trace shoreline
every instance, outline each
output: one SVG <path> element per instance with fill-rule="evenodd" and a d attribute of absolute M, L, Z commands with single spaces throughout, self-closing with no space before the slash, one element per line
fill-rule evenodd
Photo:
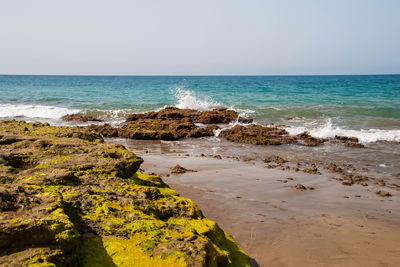
<path fill-rule="evenodd" d="M 383 187 L 372 183 L 366 187 L 360 185 L 346 186 L 334 180 L 335 175 L 325 171 L 320 175 L 294 171 L 266 168 L 266 164 L 256 159 L 242 159 L 211 157 L 201 157 L 197 146 L 184 145 L 185 141 L 171 145 L 174 149 L 168 149 L 166 142 L 153 141 L 140 145 L 140 140 L 118 139 L 106 139 L 107 142 L 116 142 L 124 145 L 130 150 L 144 158 L 143 168 L 158 175 L 183 196 L 194 200 L 208 218 L 215 220 L 219 225 L 231 233 L 240 246 L 254 259 L 253 266 L 342 266 L 397 266 L 400 262 L 400 250 L 395 248 L 400 239 L 400 230 L 395 227 L 400 223 L 399 192 L 393 188 Z M 196 171 L 182 174 L 171 174 L 169 168 L 177 164 Z M 383 197 L 375 193 L 383 188 L 391 192 L 392 197 Z M 302 191 L 294 188 L 299 183 L 310 189 Z"/>

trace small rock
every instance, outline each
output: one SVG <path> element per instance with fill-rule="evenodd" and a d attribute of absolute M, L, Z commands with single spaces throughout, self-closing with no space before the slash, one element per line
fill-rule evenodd
<path fill-rule="evenodd" d="M 377 192 L 377 194 L 383 197 L 391 197 L 392 196 L 389 192 L 381 190 Z"/>
<path fill-rule="evenodd" d="M 381 179 L 380 179 L 377 184 L 377 185 L 381 186 L 385 186 L 387 184 Z"/>
<path fill-rule="evenodd" d="M 304 185 L 300 184 L 297 184 L 295 187 L 296 189 L 301 190 L 307 190 L 307 189 Z"/>
<path fill-rule="evenodd" d="M 177 165 L 175 166 L 170 168 L 171 173 L 180 174 L 182 174 L 188 172 L 196 172 L 193 170 L 187 169 L 179 165 Z"/>
<path fill-rule="evenodd" d="M 343 180 L 342 185 L 350 186 L 353 185 L 353 182 L 351 181 L 344 181 Z"/>

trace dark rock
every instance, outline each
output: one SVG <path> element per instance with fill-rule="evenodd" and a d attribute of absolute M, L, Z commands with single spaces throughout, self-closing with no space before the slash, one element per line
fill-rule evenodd
<path fill-rule="evenodd" d="M 354 184 L 354 182 L 352 181 L 344 181 L 343 180 L 342 185 L 350 186 Z"/>
<path fill-rule="evenodd" d="M 326 166 L 326 170 L 327 168 L 330 172 L 335 173 L 342 173 L 343 171 L 342 169 L 335 164 L 334 163 L 330 163 Z"/>
<path fill-rule="evenodd" d="M 312 164 L 310 168 L 306 168 L 302 170 L 303 172 L 311 174 L 319 174 L 319 175 L 321 174 L 315 164 Z"/>
<path fill-rule="evenodd" d="M 175 166 L 170 168 L 170 172 L 176 174 L 182 174 L 188 172 L 196 172 L 196 171 L 188 169 L 185 168 L 179 165 L 177 165 Z"/>
<path fill-rule="evenodd" d="M 118 131 L 118 129 L 113 127 L 108 124 L 101 125 L 97 125 L 91 124 L 93 125 L 89 125 L 87 128 L 95 131 L 99 133 L 104 137 L 117 137 L 119 136 Z"/>
<path fill-rule="evenodd" d="M 391 197 L 392 196 L 389 192 L 381 190 L 377 192 L 377 194 L 383 197 Z"/>
<path fill-rule="evenodd" d="M 223 108 L 214 109 L 210 111 L 200 111 L 189 109 L 181 109 L 173 107 L 167 107 L 159 111 L 137 114 L 132 114 L 127 117 L 126 121 L 129 122 L 135 121 L 141 119 L 171 120 L 177 120 L 179 121 L 185 119 L 194 123 L 213 124 L 224 124 L 232 122 L 239 118 L 237 112 Z M 245 121 L 248 119 L 240 118 L 241 121 Z"/>
<path fill-rule="evenodd" d="M 351 137 L 341 136 L 336 135 L 332 142 L 337 143 L 343 143 L 345 146 L 350 147 L 362 148 L 365 146 L 359 143 L 359 139 L 355 137 Z"/>
<path fill-rule="evenodd" d="M 263 159 L 263 162 L 268 163 L 273 162 L 279 165 L 289 162 L 287 160 L 279 156 L 275 155 L 271 156 L 270 156 Z"/>
<path fill-rule="evenodd" d="M 72 115 L 67 115 L 61 118 L 65 121 L 83 122 L 96 121 L 100 122 L 103 120 L 101 120 L 89 115 L 85 115 L 71 114 Z"/>
<path fill-rule="evenodd" d="M 319 138 L 312 137 L 309 133 L 305 131 L 306 132 L 301 133 L 295 136 L 300 140 L 302 140 L 305 144 L 307 146 L 318 146 L 322 144 L 327 141 L 327 139 Z"/>
<path fill-rule="evenodd" d="M 295 189 L 302 190 L 303 191 L 308 189 L 304 186 L 305 185 L 300 184 L 297 184 L 295 187 Z"/>
<path fill-rule="evenodd" d="M 259 125 L 251 124 L 247 126 L 243 126 L 237 125 L 230 129 L 224 130 L 218 135 L 230 141 L 237 142 L 254 144 L 261 145 L 279 145 L 283 143 L 295 143 L 295 139 L 289 135 L 286 130 L 275 127 L 266 127 Z"/>

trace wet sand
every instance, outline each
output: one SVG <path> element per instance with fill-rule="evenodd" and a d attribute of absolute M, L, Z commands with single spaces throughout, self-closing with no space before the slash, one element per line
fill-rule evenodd
<path fill-rule="evenodd" d="M 201 157 L 197 147 L 189 145 L 180 145 L 174 142 L 174 149 L 162 142 L 118 139 L 107 140 L 120 143 L 145 159 L 142 168 L 148 173 L 153 172 L 161 176 L 169 185 L 183 196 L 193 199 L 201 208 L 205 216 L 215 221 L 225 230 L 232 234 L 239 244 L 253 259 L 253 266 L 400 266 L 400 214 L 399 191 L 386 187 L 382 189 L 391 193 L 393 197 L 381 197 L 375 193 L 383 187 L 371 183 L 366 187 L 360 185 L 344 186 L 335 179 L 338 175 L 327 172 L 317 175 L 289 170 L 267 169 L 266 164 L 256 159 L 248 159 L 241 161 L 230 158 Z M 196 171 L 182 174 L 170 174 L 169 168 L 177 164 Z M 293 188 L 299 183 L 310 189 L 300 190 Z"/>

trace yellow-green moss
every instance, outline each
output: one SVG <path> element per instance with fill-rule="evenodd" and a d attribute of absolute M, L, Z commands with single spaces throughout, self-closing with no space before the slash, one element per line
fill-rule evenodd
<path fill-rule="evenodd" d="M 144 174 L 138 171 L 139 167 L 143 160 L 119 145 L 104 142 L 98 134 L 78 127 L 52 127 L 46 124 L 15 122 L 0 122 L 0 135 L 6 135 L 11 141 L 2 147 L 0 154 L 0 174 L 8 199 L 11 199 L 5 219 L 0 218 L 0 249 L 12 254 L 12 249 L 23 250 L 27 247 L 31 247 L 37 251 L 22 261 L 25 265 L 34 266 L 74 265 L 93 266 L 185 266 L 189 265 L 228 266 L 248 266 L 248 257 L 237 245 L 230 235 L 221 230 L 215 223 L 204 218 L 199 208 L 193 201 L 181 197 L 157 176 Z M 37 250 L 45 246 L 43 252 Z"/>
<path fill-rule="evenodd" d="M 186 255 L 179 252 L 175 252 L 168 255 L 150 255 L 137 246 L 137 243 L 135 239 L 126 239 L 111 237 L 94 237 L 83 242 L 81 253 L 82 257 L 81 262 L 82 266 L 90 267 L 105 266 L 117 266 L 126 267 L 130 266 L 153 267 L 155 266 L 160 267 L 168 267 L 175 266 L 173 267 L 187 266 Z"/>

